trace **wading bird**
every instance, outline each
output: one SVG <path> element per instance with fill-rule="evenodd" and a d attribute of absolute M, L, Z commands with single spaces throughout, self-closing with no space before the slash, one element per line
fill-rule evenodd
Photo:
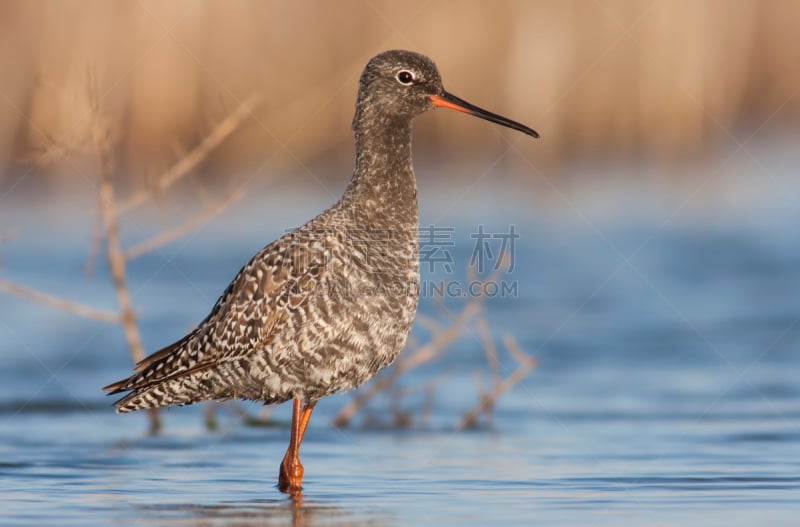
<path fill-rule="evenodd" d="M 361 75 L 353 125 L 356 149 L 355 168 L 351 181 L 340 200 L 309 222 L 264 247 L 239 272 L 217 301 L 208 316 L 188 335 L 137 363 L 134 375 L 103 388 L 113 394 L 129 392 L 114 404 L 119 413 L 206 400 L 247 399 L 271 404 L 294 400 L 290 444 L 280 466 L 278 487 L 285 492 L 300 490 L 304 471 L 299 459 L 299 448 L 314 406 L 321 397 L 359 386 L 394 361 L 405 344 L 417 309 L 419 280 L 417 191 L 411 156 L 412 119 L 437 107 L 457 110 L 538 137 L 533 129 L 475 106 L 445 91 L 437 68 L 430 59 L 418 53 L 395 50 L 379 54 L 370 60 Z"/>

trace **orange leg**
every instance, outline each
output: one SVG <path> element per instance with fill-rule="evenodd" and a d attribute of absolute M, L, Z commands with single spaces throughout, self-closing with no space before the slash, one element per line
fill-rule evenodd
<path fill-rule="evenodd" d="M 314 404 L 306 404 L 303 409 L 301 417 L 300 430 L 300 437 L 299 441 L 302 442 L 311 414 L 314 408 Z"/>
<path fill-rule="evenodd" d="M 296 396 L 293 401 L 293 412 L 290 443 L 280 467 L 278 487 L 281 491 L 290 493 L 300 491 L 302 487 L 302 479 L 304 471 L 303 467 L 299 459 L 299 449 L 314 406 L 313 404 L 306 404 L 301 411 L 302 399 Z"/>

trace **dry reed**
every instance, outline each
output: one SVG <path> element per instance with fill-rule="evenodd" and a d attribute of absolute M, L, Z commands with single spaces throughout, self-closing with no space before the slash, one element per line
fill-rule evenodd
<path fill-rule="evenodd" d="M 331 152 L 332 138 L 337 151 L 351 151 L 346 123 L 351 119 L 356 79 L 367 58 L 389 47 L 410 47 L 436 58 L 453 92 L 541 129 L 544 140 L 536 147 L 537 160 L 581 153 L 609 155 L 643 151 L 663 156 L 697 151 L 749 119 L 762 120 L 780 108 L 780 120 L 795 124 L 800 114 L 800 47 L 796 43 L 796 22 L 800 17 L 800 1 L 721 0 L 563 1 L 542 0 L 485 2 L 469 0 L 390 2 L 341 2 L 244 0 L 239 2 L 149 1 L 118 3 L 91 0 L 83 2 L 12 2 L 3 7 L 0 28 L 7 41 L 0 54 L 0 168 L 49 143 L 62 148 L 51 153 L 57 160 L 73 147 L 62 138 L 82 117 L 74 96 L 58 97 L 53 89 L 70 94 L 81 92 L 83 67 L 95 66 L 109 121 L 120 123 L 120 164 L 128 178 L 172 159 L 174 142 L 193 143 L 205 109 L 248 102 L 247 95 L 254 88 L 269 94 L 255 126 L 215 150 L 211 160 L 221 174 L 233 166 L 258 165 L 266 152 L 283 152 L 274 159 L 278 169 Z M 442 117 L 419 127 L 419 145 L 436 145 L 448 129 L 448 144 L 495 149 L 484 127 L 468 125 L 456 129 Z M 50 178 L 64 173 L 54 166 Z"/>

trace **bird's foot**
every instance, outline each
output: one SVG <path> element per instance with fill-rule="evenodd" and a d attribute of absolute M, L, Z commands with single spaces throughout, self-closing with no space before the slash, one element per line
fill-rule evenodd
<path fill-rule="evenodd" d="M 299 492 L 302 488 L 302 480 L 304 472 L 303 467 L 299 460 L 300 459 L 290 460 L 284 459 L 280 467 L 278 487 L 281 492 L 288 493 L 294 493 Z"/>

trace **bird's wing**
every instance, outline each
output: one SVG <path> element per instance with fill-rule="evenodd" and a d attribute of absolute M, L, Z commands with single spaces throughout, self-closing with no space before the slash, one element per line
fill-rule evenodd
<path fill-rule="evenodd" d="M 205 369 L 214 367 L 221 362 L 232 360 L 250 353 L 254 350 L 268 348 L 272 340 L 279 334 L 290 311 L 298 308 L 318 292 L 317 286 L 324 278 L 331 244 L 316 237 L 303 236 L 301 231 L 294 231 L 269 244 L 251 259 L 239 272 L 217 301 L 208 316 L 188 335 L 137 363 L 134 375 L 102 388 L 112 394 L 135 390 L 144 390 L 152 386 Z"/>

